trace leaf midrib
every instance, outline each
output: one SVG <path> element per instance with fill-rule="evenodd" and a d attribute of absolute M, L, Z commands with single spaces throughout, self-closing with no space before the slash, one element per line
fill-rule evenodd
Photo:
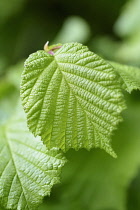
<path fill-rule="evenodd" d="M 76 96 L 70 86 L 68 82 L 67 83 L 67 78 L 66 80 L 64 73 L 63 75 L 63 71 L 59 70 L 62 68 L 60 67 L 59 66 L 59 61 L 58 63 L 56 59 L 57 66 L 58 64 L 58 69 L 62 75 L 62 76 L 64 79 L 67 85 L 75 98 L 77 102 L 85 114 L 87 119 L 93 124 L 95 130 L 96 128 L 98 131 L 98 125 L 100 128 L 100 125 L 99 125 L 95 122 L 92 122 L 92 121 L 88 116 L 87 112 L 81 104 Z M 97 129 L 96 127 L 95 123 L 96 124 L 97 124 Z M 101 119 L 98 117 L 97 115 L 98 119 Z M 113 131 L 115 129 L 114 127 Z M 107 111 L 106 113 L 108 114 Z M 104 129 L 102 126 L 101 127 Z M 95 139 L 95 136 L 94 137 Z"/>

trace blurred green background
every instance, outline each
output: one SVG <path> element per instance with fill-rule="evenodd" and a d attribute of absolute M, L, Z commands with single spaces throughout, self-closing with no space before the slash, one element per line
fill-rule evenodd
<path fill-rule="evenodd" d="M 50 44 L 70 42 L 74 41 L 83 43 L 89 47 L 89 49 L 100 55 L 104 58 L 126 64 L 140 67 L 140 0 L 81 0 L 49 0 L 51 1 L 43 0 L 0 0 L 0 124 L 3 124 L 12 114 L 19 97 L 20 76 L 23 68 L 23 61 L 32 53 L 43 48 L 46 41 L 50 41 Z M 125 94 L 128 108 L 123 114 L 124 120 L 114 134 L 112 143 L 114 148 L 118 155 L 118 159 L 114 159 L 104 152 L 96 149 L 89 152 L 82 150 L 78 152 L 71 150 L 66 154 L 68 162 L 63 169 L 61 183 L 54 186 L 50 197 L 45 198 L 38 210 L 136 210 L 140 210 L 140 92 L 134 91 L 131 95 Z"/>

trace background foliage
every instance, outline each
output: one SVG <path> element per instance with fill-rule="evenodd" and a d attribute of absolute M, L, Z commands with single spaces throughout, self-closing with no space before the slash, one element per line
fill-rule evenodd
<path fill-rule="evenodd" d="M 16 0 L 7 1 L 1 0 L 0 3 L 0 124 L 3 124 L 12 114 L 19 97 L 19 90 L 20 76 L 23 66 L 23 61 L 27 58 L 29 54 L 41 49 L 48 39 L 51 44 L 59 42 L 66 43 L 64 42 L 76 41 L 88 45 L 91 50 L 109 60 L 115 61 L 140 67 L 140 0 L 116 0 L 112 1 L 108 0 L 89 0 L 85 1 L 63 0 L 52 0 L 50 1 L 40 0 L 29 1 L 25 0 L 20 1 Z M 46 197 L 43 203 L 38 210 L 43 210 L 47 209 L 52 210 L 66 209 L 71 210 L 76 209 L 80 210 L 84 209 L 95 210 L 131 210 L 140 209 L 140 173 L 139 169 L 140 163 L 140 155 L 139 151 L 140 145 L 140 92 L 134 91 L 130 96 L 126 94 L 128 108 L 124 113 L 124 122 L 121 123 L 113 138 L 113 147 L 118 155 L 117 161 L 102 151 L 92 150 L 89 152 L 82 150 L 78 152 L 71 150 L 67 153 L 68 162 L 63 169 L 61 183 L 53 188 L 51 197 Z"/>

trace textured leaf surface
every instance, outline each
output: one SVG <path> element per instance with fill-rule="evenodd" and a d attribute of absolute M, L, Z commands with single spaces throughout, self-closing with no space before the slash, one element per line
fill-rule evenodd
<path fill-rule="evenodd" d="M 68 44 L 64 44 L 53 56 L 44 51 L 39 51 L 29 56 L 25 63 L 25 68 L 22 75 L 21 90 L 21 95 L 25 111 L 27 114 L 28 124 L 31 131 L 36 135 L 41 136 L 44 142 L 49 148 L 58 147 L 65 151 L 71 148 L 79 149 L 80 148 L 85 148 L 89 149 L 93 147 L 99 147 L 104 149 L 111 155 L 116 156 L 110 145 L 110 137 L 117 124 L 121 120 L 120 113 L 124 107 L 124 103 L 119 83 L 112 66 L 95 54 L 89 51 L 87 47 L 77 43 L 70 43 Z"/>
<path fill-rule="evenodd" d="M 51 195 L 50 199 L 46 199 L 46 203 L 44 202 L 39 209 L 40 210 L 98 210 L 130 210 L 130 204 L 127 208 L 127 199 L 131 199 L 127 197 L 128 189 L 129 185 L 139 170 L 140 164 L 140 100 L 135 101 L 131 101 L 130 95 L 128 95 L 129 99 L 128 109 L 124 112 L 124 121 L 116 132 L 116 134 L 113 138 L 113 145 L 118 155 L 117 159 L 112 158 L 100 150 L 92 150 L 89 152 L 83 150 L 76 152 L 71 150 L 66 154 L 69 161 L 65 166 L 62 173 L 63 181 L 60 185 L 56 186 Z M 136 202 L 136 198 L 139 194 L 138 193 L 138 187 L 139 186 L 135 187 L 137 195 L 136 197 L 133 190 L 133 196 L 135 196 L 135 203 L 134 202 L 132 210 L 140 210 L 138 202 Z"/>
<path fill-rule="evenodd" d="M 126 90 L 130 93 L 131 93 L 131 91 L 135 89 L 139 89 L 140 91 L 140 69 L 136 67 L 130 66 L 125 65 L 113 62 L 110 62 L 113 66 L 116 71 L 118 72 L 122 79 L 121 84 L 122 82 L 122 88 Z"/>
<path fill-rule="evenodd" d="M 57 149 L 47 150 L 45 146 L 39 139 L 34 137 L 28 130 L 26 126 L 26 121 L 23 117 L 19 115 L 12 120 L 6 125 L 0 128 L 0 199 L 1 203 L 4 207 L 8 209 L 29 210 L 36 209 L 38 205 L 42 200 L 45 195 L 49 195 L 51 189 L 54 184 L 59 182 L 59 177 L 61 168 L 64 164 L 65 161 L 61 154 Z"/>

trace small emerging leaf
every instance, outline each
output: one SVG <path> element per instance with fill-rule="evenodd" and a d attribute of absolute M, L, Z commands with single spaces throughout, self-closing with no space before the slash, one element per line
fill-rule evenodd
<path fill-rule="evenodd" d="M 110 137 L 117 124 L 121 119 L 120 114 L 124 107 L 124 102 L 117 76 L 112 66 L 94 53 L 89 51 L 88 48 L 78 43 L 70 43 L 68 44 L 64 44 L 53 56 L 44 51 L 39 51 L 29 56 L 25 63 L 25 68 L 22 75 L 21 90 L 21 95 L 22 101 L 25 111 L 27 114 L 28 126 L 35 136 L 40 135 L 48 148 L 56 147 L 61 148 L 64 152 L 71 148 L 77 149 L 81 148 L 85 148 L 89 149 L 93 147 L 99 147 L 104 149 L 113 156 L 116 156 L 110 145 Z"/>
<path fill-rule="evenodd" d="M 47 150 L 45 146 L 38 138 L 34 138 L 32 134 L 28 130 L 26 126 L 26 121 L 24 117 L 19 115 L 9 122 L 9 124 L 4 126 L 5 127 L 0 127 L 0 196 L 1 204 L 7 209 L 29 210 L 36 209 L 40 202 L 42 201 L 43 197 L 50 194 L 50 191 L 53 185 L 59 182 L 59 176 L 61 171 L 61 167 L 64 165 L 65 161 L 60 152 L 56 149 Z"/>

